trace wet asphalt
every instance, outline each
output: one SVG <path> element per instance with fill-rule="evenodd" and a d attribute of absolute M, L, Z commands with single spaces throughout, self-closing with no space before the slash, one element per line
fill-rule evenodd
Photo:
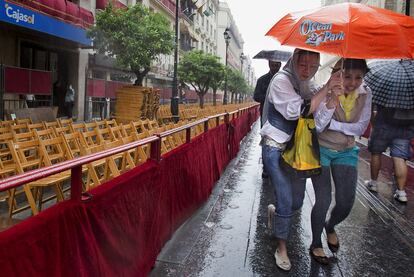
<path fill-rule="evenodd" d="M 325 234 L 323 239 L 325 252 L 330 256 L 331 265 L 321 266 L 310 257 L 308 250 L 311 240 L 310 213 L 314 200 L 312 184 L 308 181 L 304 203 L 301 210 L 295 217 L 288 245 L 292 268 L 289 272 L 284 272 L 276 267 L 273 255 L 276 248 L 275 240 L 267 229 L 267 205 L 274 202 L 271 184 L 267 180 L 261 178 L 262 171 L 259 127 L 256 123 L 247 137 L 243 140 L 238 157 L 231 162 L 215 187 L 208 201 L 178 229 L 159 255 L 150 276 L 294 276 L 414 276 L 414 198 L 413 185 L 407 189 L 410 203 L 404 205 L 397 202 L 392 198 L 392 182 L 381 174 L 379 192 L 374 195 L 365 188 L 364 182 L 369 176 L 369 162 L 365 159 L 360 159 L 357 195 L 353 209 L 349 217 L 336 228 L 341 244 L 339 251 L 335 257 L 327 247 Z M 361 144 L 362 152 L 366 151 Z"/>

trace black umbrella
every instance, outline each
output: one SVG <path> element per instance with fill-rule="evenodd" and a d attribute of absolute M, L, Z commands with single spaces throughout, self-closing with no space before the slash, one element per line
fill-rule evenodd
<path fill-rule="evenodd" d="M 263 50 L 261 51 L 252 58 L 255 59 L 265 59 L 269 60 L 285 62 L 286 61 L 291 57 L 292 53 L 292 52 L 276 50 Z"/>
<path fill-rule="evenodd" d="M 368 86 L 372 89 L 373 95 L 373 103 L 384 107 L 404 109 L 414 109 L 414 60 L 385 60 L 381 61 L 375 61 L 369 64 L 370 71 L 367 74 L 364 79 Z"/>

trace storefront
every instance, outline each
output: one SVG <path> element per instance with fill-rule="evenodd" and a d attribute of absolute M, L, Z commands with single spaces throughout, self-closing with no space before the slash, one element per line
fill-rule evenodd
<path fill-rule="evenodd" d="M 86 35 L 86 27 L 93 23 L 93 17 L 92 13 L 71 2 L 63 0 L 51 1 L 27 1 L 23 3 L 0 0 L 0 94 L 1 105 L 0 110 L 2 118 L 7 117 L 17 109 L 42 106 L 55 106 L 58 111 L 58 116 L 64 116 L 63 103 L 67 85 L 71 84 L 77 93 L 76 97 L 75 110 L 83 110 L 85 81 L 85 69 L 87 65 L 87 50 L 81 49 L 91 47 L 91 42 Z"/>

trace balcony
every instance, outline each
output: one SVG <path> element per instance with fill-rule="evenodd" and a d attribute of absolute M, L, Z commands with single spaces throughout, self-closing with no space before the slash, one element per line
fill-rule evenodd
<path fill-rule="evenodd" d="M 171 0 L 157 0 L 157 2 L 161 4 L 168 12 L 174 16 L 175 16 L 175 10 L 176 8 L 175 1 Z"/>
<path fill-rule="evenodd" d="M 15 2 L 34 10 L 39 11 L 46 14 L 56 18 L 81 27 L 86 29 L 94 23 L 94 18 L 92 12 L 83 8 L 76 4 L 72 2 L 64 0 L 19 0 Z"/>
<path fill-rule="evenodd" d="M 108 4 L 109 0 L 97 0 L 96 3 L 96 8 L 99 9 L 103 10 Z M 120 1 L 112 0 L 113 7 L 118 8 L 127 8 L 127 6 L 121 2 Z"/>

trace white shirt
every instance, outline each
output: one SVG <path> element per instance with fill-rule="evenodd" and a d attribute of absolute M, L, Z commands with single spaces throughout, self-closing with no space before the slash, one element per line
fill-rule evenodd
<path fill-rule="evenodd" d="M 359 136 L 363 134 L 367 127 L 370 121 L 371 113 L 372 94 L 369 88 L 367 89 L 362 85 L 356 90 L 358 94 L 367 94 L 366 102 L 365 102 L 360 118 L 358 122 L 352 123 L 344 122 L 340 122 L 332 118 L 336 108 L 330 109 L 327 108 L 326 105 L 327 100 L 322 101 L 314 115 L 317 132 L 322 132 L 330 122 L 329 130 L 337 131 L 341 132 L 346 135 L 353 136 Z M 339 108 L 342 108 L 341 103 Z"/>
<path fill-rule="evenodd" d="M 303 104 L 303 100 L 296 92 L 288 77 L 284 74 L 277 74 L 272 80 L 268 88 L 269 92 L 267 98 L 270 104 L 274 105 L 275 109 L 287 120 L 295 120 L 299 118 L 301 110 L 301 105 Z M 288 141 L 291 137 L 291 135 L 287 134 L 271 125 L 268 120 L 264 124 L 260 132 L 261 136 L 265 136 L 269 137 L 279 143 L 284 143 Z"/>

